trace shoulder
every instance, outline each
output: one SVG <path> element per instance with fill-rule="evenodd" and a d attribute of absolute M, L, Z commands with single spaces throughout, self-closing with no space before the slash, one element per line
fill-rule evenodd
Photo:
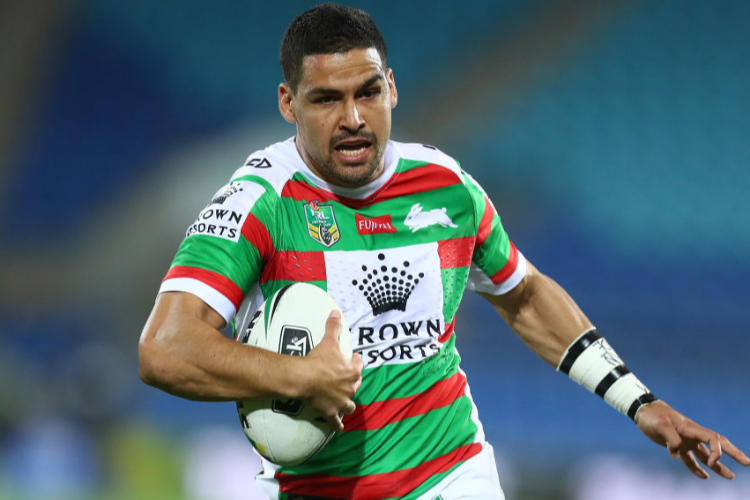
<path fill-rule="evenodd" d="M 390 141 L 394 148 L 398 153 L 400 158 L 400 171 L 405 172 L 410 170 L 424 172 L 435 183 L 442 185 L 451 185 L 460 184 L 467 188 L 468 181 L 467 175 L 457 160 L 432 145 L 416 143 L 403 143 Z"/>
<path fill-rule="evenodd" d="M 431 145 L 415 143 L 400 143 L 392 141 L 402 159 L 407 161 L 426 162 L 450 170 L 460 178 L 462 183 L 472 189 L 479 189 L 484 195 L 484 191 L 480 184 L 466 171 L 461 166 L 459 162 L 439 149 Z"/>
<path fill-rule="evenodd" d="M 492 203 L 480 184 L 467 172 L 463 169 L 458 161 L 432 145 L 413 143 L 402 143 L 391 141 L 401 157 L 402 161 L 420 164 L 428 164 L 436 170 L 430 173 L 433 179 L 442 178 L 444 183 L 461 184 L 465 192 L 476 210 L 482 210 L 487 202 Z"/>
<path fill-rule="evenodd" d="M 285 185 L 299 170 L 299 156 L 296 151 L 293 138 L 274 144 L 264 149 L 256 151 L 249 156 L 242 167 L 236 170 L 232 176 L 230 182 L 249 182 L 261 185 L 267 191 L 279 195 Z"/>
<path fill-rule="evenodd" d="M 249 156 L 244 165 L 235 171 L 230 178 L 229 182 L 216 191 L 209 203 L 199 216 L 199 220 L 204 219 L 208 220 L 214 217 L 228 218 L 241 225 L 247 214 L 251 211 L 257 215 L 272 214 L 275 206 L 285 185 L 292 177 L 296 171 L 294 143 L 290 140 L 274 144 L 262 150 L 256 151 Z"/>
<path fill-rule="evenodd" d="M 422 162 L 434 165 L 450 170 L 460 176 L 461 168 L 457 160 L 442 151 L 434 146 L 425 144 L 415 143 L 404 143 L 391 141 L 401 159 L 408 161 Z"/>

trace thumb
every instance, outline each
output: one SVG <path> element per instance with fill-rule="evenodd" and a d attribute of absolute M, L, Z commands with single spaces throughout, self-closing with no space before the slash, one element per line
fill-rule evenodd
<path fill-rule="evenodd" d="M 339 340 L 339 334 L 341 327 L 341 311 L 335 309 L 330 313 L 326 323 L 326 329 L 325 334 L 321 342 L 329 342 L 334 341 L 338 346 Z"/>

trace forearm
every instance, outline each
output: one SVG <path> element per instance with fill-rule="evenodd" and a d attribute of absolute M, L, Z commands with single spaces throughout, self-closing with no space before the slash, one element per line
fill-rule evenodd
<path fill-rule="evenodd" d="M 527 263 L 528 269 L 523 283 L 506 295 L 500 296 L 482 295 L 490 302 L 500 315 L 525 344 L 550 365 L 557 367 L 563 354 L 570 344 L 585 331 L 592 328 L 592 324 L 569 295 L 553 280 L 539 272 L 531 263 Z"/>
<path fill-rule="evenodd" d="M 640 381 L 628 369 L 616 353 L 592 326 L 590 322 L 566 292 L 552 280 L 539 272 L 527 262 L 528 270 L 523 282 L 504 296 L 486 296 L 499 313 L 526 344 L 543 359 L 578 383 L 601 397 L 623 414 L 635 419 L 640 408 L 656 399 Z"/>
<path fill-rule="evenodd" d="M 184 305 L 194 300 L 190 295 L 165 294 L 160 296 L 150 318 L 144 329 L 139 345 L 140 371 L 142 379 L 148 384 L 175 395 L 193 400 L 214 401 L 229 401 L 257 397 L 302 397 L 304 390 L 300 386 L 302 366 L 302 360 L 239 344 L 225 337 L 217 328 L 217 319 L 209 316 L 186 314 Z"/>

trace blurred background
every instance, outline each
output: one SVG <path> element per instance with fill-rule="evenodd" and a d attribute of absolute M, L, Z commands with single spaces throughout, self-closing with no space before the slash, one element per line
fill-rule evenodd
<path fill-rule="evenodd" d="M 51 0 L 0 0 L 0 500 L 98 499 L 233 500 L 260 498 L 251 478 L 260 466 L 237 422 L 234 405 L 187 402 L 142 385 L 138 377 L 137 342 L 162 279 L 187 228 L 214 193 L 251 152 L 295 134 L 277 112 L 278 50 L 286 25 L 314 2 Z M 370 11 L 386 39 L 400 97 L 394 116 L 396 141 L 432 143 L 459 160 L 487 189 L 515 243 L 533 263 L 564 286 L 635 372 L 657 395 L 702 424 L 717 429 L 750 453 L 749 339 L 747 335 L 750 271 L 750 3 L 740 0 L 478 0 L 462 2 L 418 1 L 345 2 Z M 699 481 L 639 433 L 626 418 L 534 357 L 481 299 L 467 293 L 457 321 L 458 343 L 486 432 L 497 453 L 501 478 L 509 500 L 750 499 L 750 470 L 740 470 L 734 482 Z"/>

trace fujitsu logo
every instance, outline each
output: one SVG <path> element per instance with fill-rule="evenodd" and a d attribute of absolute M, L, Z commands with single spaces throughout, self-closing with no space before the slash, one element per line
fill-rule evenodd
<path fill-rule="evenodd" d="M 356 220 L 358 234 L 365 235 L 383 233 L 392 233 L 398 231 L 392 224 L 390 214 L 371 218 L 364 217 L 357 213 L 355 213 L 355 222 Z"/>
<path fill-rule="evenodd" d="M 385 265 L 385 254 L 381 253 L 377 255 L 382 265 L 370 268 L 366 265 L 361 266 L 364 276 L 361 280 L 353 280 L 352 284 L 358 287 L 370 304 L 375 316 L 391 310 L 405 311 L 408 299 L 415 287 L 424 276 L 423 272 L 415 273 L 409 269 L 410 264 L 407 260 L 398 265 Z"/>

